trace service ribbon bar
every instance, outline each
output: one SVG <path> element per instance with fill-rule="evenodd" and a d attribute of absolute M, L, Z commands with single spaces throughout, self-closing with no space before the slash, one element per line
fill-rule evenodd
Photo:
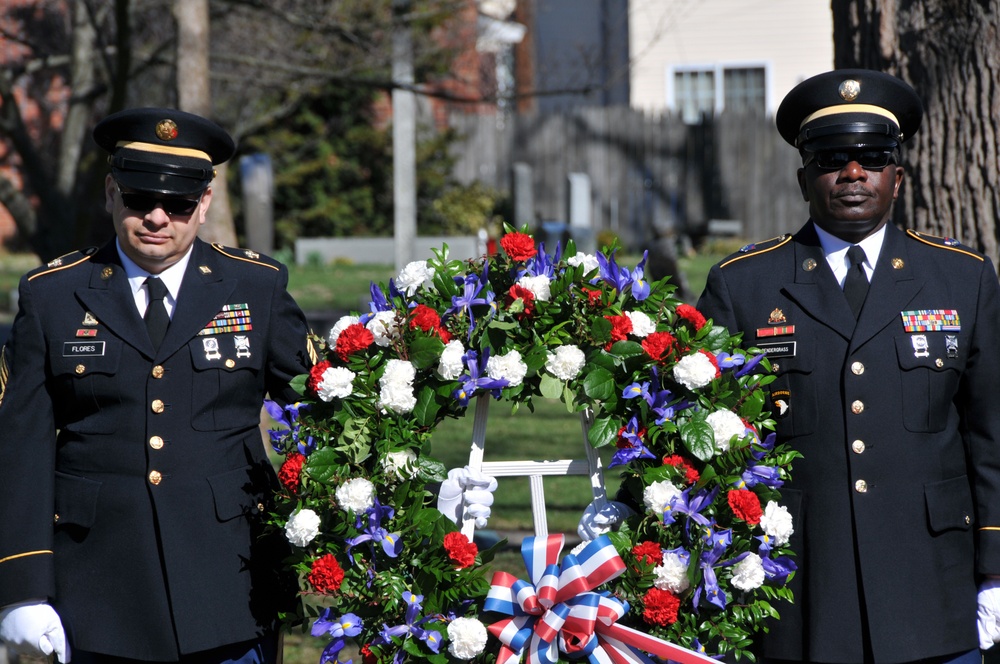
<path fill-rule="evenodd" d="M 252 330 L 252 322 L 248 305 L 247 303 L 224 305 L 219 313 L 215 315 L 205 328 L 199 332 L 199 336 L 248 331 Z"/>
<path fill-rule="evenodd" d="M 902 311 L 901 316 L 905 332 L 961 331 L 960 318 L 957 310 L 949 309 L 945 310 L 920 310 Z"/>
<path fill-rule="evenodd" d="M 786 326 L 778 326 L 766 328 L 757 328 L 756 333 L 758 338 L 767 337 L 783 336 L 790 335 L 795 333 L 795 325 L 788 325 Z"/>

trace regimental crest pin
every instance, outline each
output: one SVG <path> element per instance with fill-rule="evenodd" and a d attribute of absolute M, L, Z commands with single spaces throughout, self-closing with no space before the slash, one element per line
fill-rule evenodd
<path fill-rule="evenodd" d="M 769 324 L 776 325 L 788 322 L 784 314 L 780 308 L 775 308 L 770 314 L 768 321 Z"/>
<path fill-rule="evenodd" d="M 82 325 L 87 326 L 95 326 L 99 325 L 99 321 L 96 318 L 91 312 L 87 311 L 84 316 L 82 323 Z"/>

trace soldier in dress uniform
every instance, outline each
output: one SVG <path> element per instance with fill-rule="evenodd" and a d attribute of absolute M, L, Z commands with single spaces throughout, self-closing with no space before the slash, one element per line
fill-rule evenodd
<path fill-rule="evenodd" d="M 782 494 L 793 515 L 798 570 L 792 582 L 796 603 L 777 607 L 781 616 L 761 638 L 764 661 L 852 662 L 980 662 L 980 650 L 999 638 L 995 575 L 1000 575 L 1000 300 L 996 270 L 988 258 L 954 240 L 899 229 L 887 221 L 903 180 L 899 149 L 921 125 L 922 105 L 912 87 L 892 76 L 869 70 L 836 70 L 803 81 L 786 96 L 775 115 L 778 131 L 803 157 L 797 178 L 811 218 L 798 232 L 746 247 L 713 267 L 698 306 L 705 315 L 744 337 L 744 346 L 766 349 L 777 378 L 769 387 L 778 437 L 802 453 Z"/>
<path fill-rule="evenodd" d="M 276 479 L 266 456 L 259 427 L 264 394 L 282 403 L 297 399 L 288 382 L 311 366 L 305 316 L 287 292 L 286 267 L 255 252 L 208 244 L 196 238 L 212 199 L 213 166 L 229 159 L 236 149 L 229 134 L 205 118 L 171 109 L 143 108 L 112 114 L 97 125 L 93 138 L 111 156 L 105 191 L 116 237 L 103 247 L 65 255 L 23 276 L 19 288 L 19 310 L 0 363 L 0 603 L 0 637 L 15 649 L 36 655 L 54 652 L 60 662 L 273 662 L 276 656 L 275 617 L 289 593 L 277 574 L 283 543 L 261 537 L 261 523 Z"/>

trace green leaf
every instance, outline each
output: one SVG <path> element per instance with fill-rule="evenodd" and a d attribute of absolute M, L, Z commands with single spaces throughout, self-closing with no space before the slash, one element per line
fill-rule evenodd
<path fill-rule="evenodd" d="M 608 370 L 601 368 L 597 368 L 588 373 L 583 382 L 584 393 L 589 397 L 595 400 L 605 400 L 615 393 L 615 382 L 613 374 Z"/>
<path fill-rule="evenodd" d="M 292 379 L 289 384 L 298 395 L 305 395 L 309 376 L 308 374 L 301 374 Z"/>
<path fill-rule="evenodd" d="M 629 358 L 638 356 L 642 356 L 645 352 L 640 343 L 633 341 L 626 340 L 617 342 L 613 345 L 610 351 L 613 355 L 623 358 Z"/>
<path fill-rule="evenodd" d="M 342 468 L 341 457 L 335 448 L 329 447 L 319 449 L 310 454 L 305 465 L 305 470 L 312 479 L 324 484 L 328 483 Z"/>
<path fill-rule="evenodd" d="M 563 381 L 547 373 L 543 373 L 540 378 L 539 391 L 543 397 L 551 399 L 560 399 L 563 394 L 564 386 Z"/>
<path fill-rule="evenodd" d="M 436 335 L 428 336 L 418 335 L 410 345 L 409 359 L 414 366 L 418 369 L 426 369 L 436 365 L 439 360 L 444 348 L 444 344 L 440 338 Z"/>
<path fill-rule="evenodd" d="M 431 426 L 435 421 L 441 406 L 437 401 L 435 391 L 430 388 L 425 388 L 420 390 L 417 396 L 417 401 L 412 413 L 417 422 L 422 426 Z"/>
<path fill-rule="evenodd" d="M 588 439 L 593 447 L 600 447 L 614 443 L 617 440 L 619 427 L 618 422 L 607 417 L 597 417 L 588 432 Z"/>
<path fill-rule="evenodd" d="M 681 438 L 688 450 L 697 458 L 703 461 L 709 461 L 716 453 L 714 433 L 710 425 L 703 421 L 692 420 L 680 426 Z"/>

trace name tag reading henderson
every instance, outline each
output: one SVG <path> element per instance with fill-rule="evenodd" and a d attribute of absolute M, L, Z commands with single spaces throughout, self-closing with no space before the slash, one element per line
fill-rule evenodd
<path fill-rule="evenodd" d="M 63 353 L 63 357 L 72 357 L 103 356 L 105 353 L 105 341 L 97 341 L 84 343 L 78 342 L 64 342 Z"/>
<path fill-rule="evenodd" d="M 768 358 L 789 357 L 795 357 L 797 341 L 790 341 L 792 342 L 756 344 L 757 347 L 765 351 Z"/>

